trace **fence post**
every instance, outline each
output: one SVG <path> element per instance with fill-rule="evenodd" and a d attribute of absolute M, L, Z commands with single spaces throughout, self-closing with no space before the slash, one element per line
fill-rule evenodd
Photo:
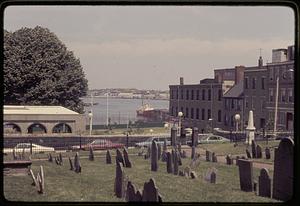
<path fill-rule="evenodd" d="M 32 156 L 32 140 L 30 138 L 30 153 Z"/>
<path fill-rule="evenodd" d="M 82 147 L 81 142 L 81 133 L 80 136 L 80 151 Z"/>
<path fill-rule="evenodd" d="M 128 149 L 128 142 L 129 138 L 128 137 L 128 133 L 127 131 L 126 140 L 126 146 Z"/>

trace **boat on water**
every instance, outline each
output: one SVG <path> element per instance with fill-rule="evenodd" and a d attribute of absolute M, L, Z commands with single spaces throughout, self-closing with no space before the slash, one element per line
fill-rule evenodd
<path fill-rule="evenodd" d="M 137 110 L 136 111 L 137 115 L 136 113 L 137 119 L 138 121 L 147 122 L 163 122 L 168 120 L 169 119 L 168 110 L 166 109 L 155 109 L 148 104 L 144 104 Z"/>

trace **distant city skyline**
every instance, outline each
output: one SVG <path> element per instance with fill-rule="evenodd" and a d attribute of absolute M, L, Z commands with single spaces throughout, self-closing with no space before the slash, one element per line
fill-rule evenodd
<path fill-rule="evenodd" d="M 257 65 L 260 49 L 265 64 L 272 61 L 272 49 L 283 48 L 294 44 L 294 26 L 295 22 L 293 10 L 287 7 L 255 6 L 244 7 L 206 6 L 8 6 L 4 12 L 4 30 L 14 31 L 24 27 L 34 27 L 38 25 L 49 29 L 79 58 L 89 84 L 89 89 L 118 88 L 134 88 L 146 90 L 168 90 L 168 85 L 179 84 L 179 77 L 184 77 L 184 84 L 195 84 L 205 78 L 213 78 L 213 70 L 219 68 L 230 68 L 237 65 L 252 66 Z"/>

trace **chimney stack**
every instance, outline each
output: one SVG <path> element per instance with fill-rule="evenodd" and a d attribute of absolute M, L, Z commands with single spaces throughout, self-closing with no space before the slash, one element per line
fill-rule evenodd
<path fill-rule="evenodd" d="M 180 85 L 183 85 L 184 84 L 184 80 L 183 77 L 180 77 Z"/>

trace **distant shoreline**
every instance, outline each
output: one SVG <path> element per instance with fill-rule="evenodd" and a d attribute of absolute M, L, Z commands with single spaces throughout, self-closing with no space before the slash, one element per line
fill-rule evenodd
<path fill-rule="evenodd" d="M 113 99 L 111 98 L 116 99 L 141 99 L 143 98 L 131 97 L 121 97 L 109 96 L 108 99 Z M 170 99 L 166 98 L 144 98 L 144 100 L 163 100 L 167 101 Z M 105 99 L 108 97 L 104 96 L 93 96 L 93 98 L 98 98 Z M 89 96 L 86 96 L 82 98 L 88 98 L 88 99 L 92 97 Z"/>

